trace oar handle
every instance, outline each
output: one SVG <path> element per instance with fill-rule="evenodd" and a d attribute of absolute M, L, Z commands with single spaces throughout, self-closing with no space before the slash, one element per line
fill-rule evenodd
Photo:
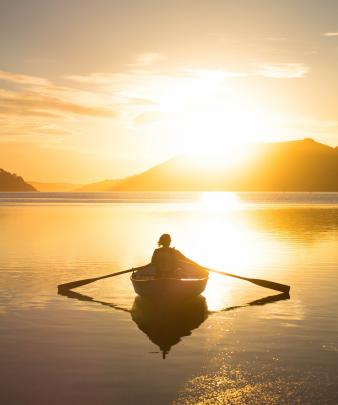
<path fill-rule="evenodd" d="M 93 277 L 93 281 L 96 281 L 111 277 L 127 273 L 131 272 L 135 270 L 136 269 L 132 268 L 130 269 L 114 273 L 112 273 L 107 275 L 101 276 L 94 278 Z"/>
<path fill-rule="evenodd" d="M 111 277 L 117 276 L 123 274 L 133 272 L 141 269 L 148 266 L 147 264 L 146 266 L 142 266 L 135 268 L 130 269 L 106 275 L 93 278 L 79 280 L 62 284 L 58 285 L 58 290 L 61 291 L 66 289 L 67 290 L 75 288 L 92 283 L 96 281 Z"/>
<path fill-rule="evenodd" d="M 247 281 L 251 281 L 252 279 L 245 277 L 241 276 L 226 272 L 222 272 L 217 270 L 211 269 L 203 266 L 199 266 L 208 271 L 209 271 L 223 275 L 229 276 L 232 277 L 243 280 Z"/>
<path fill-rule="evenodd" d="M 270 281 L 266 280 L 245 277 L 236 275 L 231 273 L 223 272 L 202 266 L 194 262 L 190 261 L 180 260 L 183 262 L 197 265 L 198 267 L 208 271 L 227 276 L 247 281 L 262 287 L 271 289 L 285 293 L 289 293 L 290 289 L 290 286 Z"/>

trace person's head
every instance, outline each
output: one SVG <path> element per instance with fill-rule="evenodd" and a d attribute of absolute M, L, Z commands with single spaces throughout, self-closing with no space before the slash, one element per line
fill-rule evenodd
<path fill-rule="evenodd" d="M 158 241 L 158 246 L 163 247 L 169 247 L 171 242 L 171 236 L 168 234 L 162 234 Z"/>

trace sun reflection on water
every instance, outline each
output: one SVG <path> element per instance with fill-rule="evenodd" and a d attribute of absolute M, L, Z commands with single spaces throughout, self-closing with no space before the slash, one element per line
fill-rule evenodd
<path fill-rule="evenodd" d="M 179 239 L 179 245 L 185 255 L 204 266 L 227 272 L 250 277 L 256 277 L 261 274 L 263 268 L 269 268 L 270 263 L 274 263 L 280 254 L 274 240 L 260 234 L 247 223 L 236 215 L 225 214 L 223 215 L 216 215 L 212 217 L 195 219 L 180 232 Z M 217 290 L 219 283 L 211 277 L 207 290 L 212 290 L 217 297 Z M 232 279 L 227 278 L 226 283 L 222 282 L 222 291 L 221 296 L 224 296 L 224 284 L 231 284 L 233 283 Z M 213 303 L 216 297 L 213 295 Z"/>
<path fill-rule="evenodd" d="M 257 233 L 257 228 L 243 215 L 240 198 L 236 193 L 220 192 L 208 192 L 201 194 L 194 210 L 183 219 L 184 226 L 177 228 L 172 222 L 170 231 L 175 237 L 175 245 L 188 257 L 202 265 L 213 269 L 243 276 L 271 279 L 278 281 L 278 271 L 271 275 L 263 274 L 278 261 L 283 259 L 280 248 L 274 239 L 267 234 Z M 210 272 L 208 285 L 204 293 L 208 304 L 208 308 L 212 311 L 219 310 L 228 306 L 245 304 L 244 292 L 253 293 L 251 299 L 255 299 L 255 287 L 250 288 L 246 282 L 223 276 Z"/>
<path fill-rule="evenodd" d="M 239 208 L 240 204 L 240 200 L 237 194 L 232 192 L 206 192 L 201 195 L 199 202 L 200 206 L 203 210 L 207 210 L 217 212 L 227 210 L 233 210 Z"/>

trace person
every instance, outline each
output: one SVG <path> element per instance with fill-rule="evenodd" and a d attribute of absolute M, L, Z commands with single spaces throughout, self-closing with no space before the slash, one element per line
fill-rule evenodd
<path fill-rule="evenodd" d="M 158 244 L 159 248 L 155 249 L 152 256 L 151 262 L 154 266 L 156 270 L 157 275 L 162 276 L 168 275 L 176 270 L 180 268 L 180 261 L 187 262 L 191 264 L 197 264 L 183 255 L 181 252 L 174 248 L 170 247 L 171 241 L 171 236 L 168 234 L 162 234 L 158 240 Z"/>

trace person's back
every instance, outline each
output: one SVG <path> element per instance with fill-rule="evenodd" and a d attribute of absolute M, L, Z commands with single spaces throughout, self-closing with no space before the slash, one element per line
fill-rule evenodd
<path fill-rule="evenodd" d="M 154 251 L 151 262 L 155 266 L 156 272 L 159 276 L 167 275 L 172 272 L 176 271 L 180 266 L 180 261 L 188 262 L 194 264 L 194 262 L 187 258 L 180 252 L 174 248 L 170 248 L 171 238 L 169 234 L 163 234 L 160 238 L 158 242 L 159 248 Z"/>
<path fill-rule="evenodd" d="M 156 269 L 156 272 L 163 275 L 172 272 L 177 269 L 178 265 L 175 252 L 175 249 L 168 247 L 160 247 L 154 251 L 152 259 L 152 263 L 153 263 Z"/>

